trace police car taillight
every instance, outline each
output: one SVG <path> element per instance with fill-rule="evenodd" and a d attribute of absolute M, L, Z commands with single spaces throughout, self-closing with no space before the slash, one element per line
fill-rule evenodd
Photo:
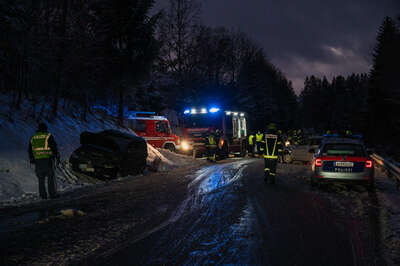
<path fill-rule="evenodd" d="M 373 167 L 373 163 L 372 160 L 366 160 L 365 163 L 365 167 L 368 168 L 372 168 Z"/>
<path fill-rule="evenodd" d="M 322 159 L 318 158 L 315 160 L 315 167 L 322 167 Z"/>

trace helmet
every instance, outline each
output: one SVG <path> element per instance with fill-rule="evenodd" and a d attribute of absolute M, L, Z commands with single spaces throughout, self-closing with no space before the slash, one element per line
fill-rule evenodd
<path fill-rule="evenodd" d="M 300 134 L 302 130 L 300 129 L 298 129 L 297 132 L 297 134 Z"/>
<path fill-rule="evenodd" d="M 268 130 L 276 130 L 276 125 L 274 123 L 270 123 L 268 126 Z"/>
<path fill-rule="evenodd" d="M 282 134 L 282 130 L 278 130 L 277 132 L 278 134 Z"/>
<path fill-rule="evenodd" d="M 217 128 L 215 131 L 216 134 L 219 134 L 220 132 L 219 128 L 218 130 Z"/>
<path fill-rule="evenodd" d="M 43 122 L 42 122 L 38 124 L 38 131 L 45 132 L 49 129 L 48 128 L 47 125 Z"/>
<path fill-rule="evenodd" d="M 352 132 L 350 130 L 346 130 L 345 134 L 348 135 L 352 135 Z"/>

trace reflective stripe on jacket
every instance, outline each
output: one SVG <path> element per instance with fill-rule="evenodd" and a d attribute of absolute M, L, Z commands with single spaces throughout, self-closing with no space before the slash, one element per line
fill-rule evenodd
<path fill-rule="evenodd" d="M 216 147 L 217 145 L 217 143 L 214 135 L 210 135 L 209 137 L 208 135 L 207 142 L 208 140 L 207 146 L 212 147 Z"/>
<path fill-rule="evenodd" d="M 249 138 L 249 145 L 253 145 L 254 143 L 253 139 L 254 139 L 255 136 L 254 135 L 250 135 Z"/>
<path fill-rule="evenodd" d="M 264 158 L 269 159 L 276 159 L 278 158 L 277 153 L 277 148 L 278 136 L 274 134 L 266 134 L 265 137 L 265 143 L 266 143 L 265 147 L 266 147 L 265 151 Z"/>
<path fill-rule="evenodd" d="M 32 151 L 34 159 L 50 159 L 53 154 L 51 149 L 49 146 L 49 139 L 51 135 L 50 133 L 44 132 L 36 132 L 31 138 Z"/>

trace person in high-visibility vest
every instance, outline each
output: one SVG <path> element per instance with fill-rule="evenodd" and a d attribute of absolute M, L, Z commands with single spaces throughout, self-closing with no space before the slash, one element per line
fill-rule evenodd
<path fill-rule="evenodd" d="M 281 137 L 277 134 L 276 127 L 275 123 L 270 123 L 268 127 L 268 131 L 265 135 L 265 142 L 264 163 L 265 167 L 264 168 L 264 178 L 265 182 L 273 184 L 275 183 L 276 173 L 279 151 L 283 151 L 283 147 Z"/>
<path fill-rule="evenodd" d="M 31 164 L 35 164 L 35 172 L 38 179 L 39 189 L 39 194 L 42 199 L 47 199 L 47 195 L 45 183 L 47 177 L 47 183 L 48 193 L 50 198 L 54 198 L 58 197 L 56 189 L 55 170 L 55 160 L 59 163 L 60 157 L 57 149 L 57 145 L 55 141 L 53 136 L 48 132 L 47 125 L 43 123 L 40 123 L 36 132 L 30 139 L 28 151 Z"/>
<path fill-rule="evenodd" d="M 253 133 L 251 133 L 248 138 L 248 143 L 247 148 L 248 146 L 248 154 L 252 156 L 253 158 L 254 156 L 255 141 L 255 137 Z"/>
<path fill-rule="evenodd" d="M 211 131 L 207 137 L 206 140 L 207 156 L 207 160 L 214 162 L 216 161 L 217 145 L 217 138 L 215 133 L 214 130 L 211 130 Z"/>
<path fill-rule="evenodd" d="M 264 152 L 263 142 L 264 143 L 263 137 L 264 139 L 264 135 L 259 129 L 258 132 L 256 134 L 256 142 L 257 152 L 259 156 L 263 156 L 262 155 Z"/>
<path fill-rule="evenodd" d="M 278 148 L 278 161 L 281 163 L 283 163 L 283 153 L 284 143 L 282 135 L 283 134 L 282 130 L 277 130 L 278 140 L 277 144 Z"/>
<path fill-rule="evenodd" d="M 346 130 L 345 133 L 346 138 L 347 137 L 351 137 L 353 135 L 351 130 Z"/>

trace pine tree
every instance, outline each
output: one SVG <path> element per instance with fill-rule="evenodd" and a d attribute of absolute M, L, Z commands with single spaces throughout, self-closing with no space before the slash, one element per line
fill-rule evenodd
<path fill-rule="evenodd" d="M 369 134 L 373 142 L 390 141 L 393 137 L 394 129 L 398 130 L 398 119 L 394 114 L 400 105 L 398 104 L 400 85 L 400 64 L 399 51 L 400 47 L 399 42 L 399 32 L 393 19 L 386 17 L 383 22 L 379 30 L 377 38 L 377 43 L 374 50 L 373 57 L 373 66 L 370 75 L 370 81 L 368 95 L 369 119 Z M 391 131 L 393 134 L 387 134 Z"/>
<path fill-rule="evenodd" d="M 106 56 L 110 58 L 110 66 L 112 70 L 114 84 L 117 88 L 119 101 L 118 108 L 118 120 L 122 123 L 125 105 L 124 99 L 130 86 L 135 85 L 147 75 L 157 54 L 158 49 L 158 45 L 154 38 L 155 27 L 160 15 L 149 16 L 150 11 L 154 4 L 154 0 L 99 0 L 93 8 L 95 12 L 97 20 L 95 24 L 98 32 L 102 35 L 100 39 L 103 42 Z"/>

